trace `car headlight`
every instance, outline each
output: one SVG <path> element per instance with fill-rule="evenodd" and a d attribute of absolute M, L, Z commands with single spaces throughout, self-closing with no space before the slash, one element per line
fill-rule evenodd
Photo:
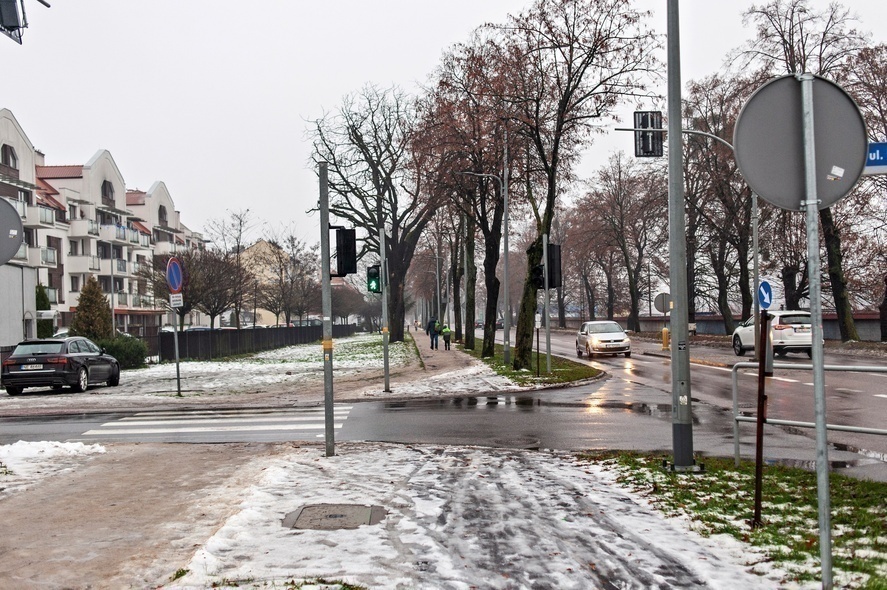
<path fill-rule="evenodd" d="M 597 337 L 593 337 L 592 336 L 591 341 L 592 346 L 596 347 L 598 346 L 600 342 L 598 338 Z"/>

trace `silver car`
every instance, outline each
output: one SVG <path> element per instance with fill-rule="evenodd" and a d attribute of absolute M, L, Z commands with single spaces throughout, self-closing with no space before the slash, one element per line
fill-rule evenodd
<path fill-rule="evenodd" d="M 577 335 L 576 344 L 577 357 L 586 354 L 590 357 L 596 354 L 623 354 L 627 357 L 631 357 L 631 340 L 619 324 L 614 321 L 591 321 L 583 323 Z"/>
<path fill-rule="evenodd" d="M 770 321 L 773 351 L 778 357 L 783 357 L 789 352 L 803 352 L 812 358 L 812 327 L 810 313 L 806 311 L 792 310 L 778 310 L 767 312 L 774 317 Z M 734 352 L 737 356 L 743 356 L 746 352 L 755 348 L 754 316 L 752 316 L 735 329 L 732 338 L 732 344 Z"/>

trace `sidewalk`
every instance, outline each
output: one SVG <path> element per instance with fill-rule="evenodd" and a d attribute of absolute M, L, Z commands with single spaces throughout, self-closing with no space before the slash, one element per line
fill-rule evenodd
<path fill-rule="evenodd" d="M 370 443 L 337 443 L 335 457 L 324 457 L 322 444 L 182 445 L 147 444 L 91 446 L 42 443 L 25 457 L 0 458 L 14 474 L 1 480 L 0 515 L 5 532 L 0 538 L 0 588 L 291 588 L 287 583 L 313 579 L 342 580 L 374 589 L 567 588 L 792 588 L 762 555 L 726 536 L 702 538 L 683 519 L 663 518 L 643 497 L 621 488 L 611 467 L 579 462 L 570 452 Z M 600 429 L 609 426 L 615 434 L 600 448 L 632 448 L 627 441 L 650 450 L 670 448 L 670 422 L 667 416 L 627 412 L 610 402 L 646 404 L 655 409 L 664 394 L 614 380 L 603 380 L 582 386 L 543 392 L 564 402 L 594 399 Z M 424 368 L 398 377 L 398 395 L 447 395 L 455 382 L 465 393 L 515 392 L 462 351 L 427 350 L 423 333 L 416 336 Z M 696 449 L 705 454 L 730 455 L 733 443 L 718 410 L 697 404 Z M 809 438 L 774 429 L 768 436 L 768 454 L 805 461 L 813 456 Z M 380 389 L 377 375 L 370 383 L 353 380 L 344 397 L 372 399 Z M 381 521 L 351 529 L 339 527 L 374 512 L 385 511 Z M 319 510 L 327 517 L 299 523 L 305 509 Z M 291 528 L 294 523 L 324 528 Z"/>

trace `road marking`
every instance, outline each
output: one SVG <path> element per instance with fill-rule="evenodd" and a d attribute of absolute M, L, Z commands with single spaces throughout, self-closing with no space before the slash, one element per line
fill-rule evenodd
<path fill-rule="evenodd" d="M 291 411 L 241 410 L 204 411 L 191 413 L 164 412 L 154 413 L 147 412 L 106 423 L 95 429 L 86 432 L 81 436 L 106 436 L 189 433 L 266 431 L 314 431 L 325 428 L 325 410 L 322 406 Z M 334 406 L 334 429 L 341 429 L 353 406 Z"/>
<path fill-rule="evenodd" d="M 883 394 L 874 394 L 874 397 L 885 398 L 887 398 L 887 395 Z"/>

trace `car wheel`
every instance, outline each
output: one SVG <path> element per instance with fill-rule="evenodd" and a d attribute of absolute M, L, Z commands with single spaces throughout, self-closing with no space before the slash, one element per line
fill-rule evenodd
<path fill-rule="evenodd" d="M 8 395 L 13 396 L 20 395 L 23 391 L 23 387 L 5 386 L 6 391 Z"/>
<path fill-rule="evenodd" d="M 586 349 L 585 351 L 586 355 L 590 358 L 592 358 L 594 355 L 590 348 L 586 344 Z"/>
<path fill-rule="evenodd" d="M 812 359 L 812 349 L 808 349 L 807 348 L 806 353 L 808 357 L 808 358 Z"/>
<path fill-rule="evenodd" d="M 577 356 L 581 358 L 583 356 L 583 352 L 581 347 L 579 345 L 577 340 L 576 346 L 576 350 Z"/>
<path fill-rule="evenodd" d="M 782 358 L 786 357 L 787 355 L 787 351 L 783 350 L 777 350 L 773 352 L 775 353 L 777 357 Z"/>
<path fill-rule="evenodd" d="M 631 357 L 631 353 L 632 352 L 628 351 L 624 353 L 624 355 L 626 358 L 630 358 Z"/>
<path fill-rule="evenodd" d="M 107 385 L 113 387 L 119 385 L 120 377 L 120 372 L 119 365 L 113 365 L 111 371 L 110 377 L 107 382 Z"/>
<path fill-rule="evenodd" d="M 736 356 L 744 356 L 745 350 L 742 345 L 741 341 L 738 335 L 734 335 L 733 342 L 733 350 Z"/>
<path fill-rule="evenodd" d="M 72 391 L 79 393 L 87 390 L 88 384 L 88 373 L 86 367 L 81 367 L 78 372 L 76 384 L 72 386 Z"/>

